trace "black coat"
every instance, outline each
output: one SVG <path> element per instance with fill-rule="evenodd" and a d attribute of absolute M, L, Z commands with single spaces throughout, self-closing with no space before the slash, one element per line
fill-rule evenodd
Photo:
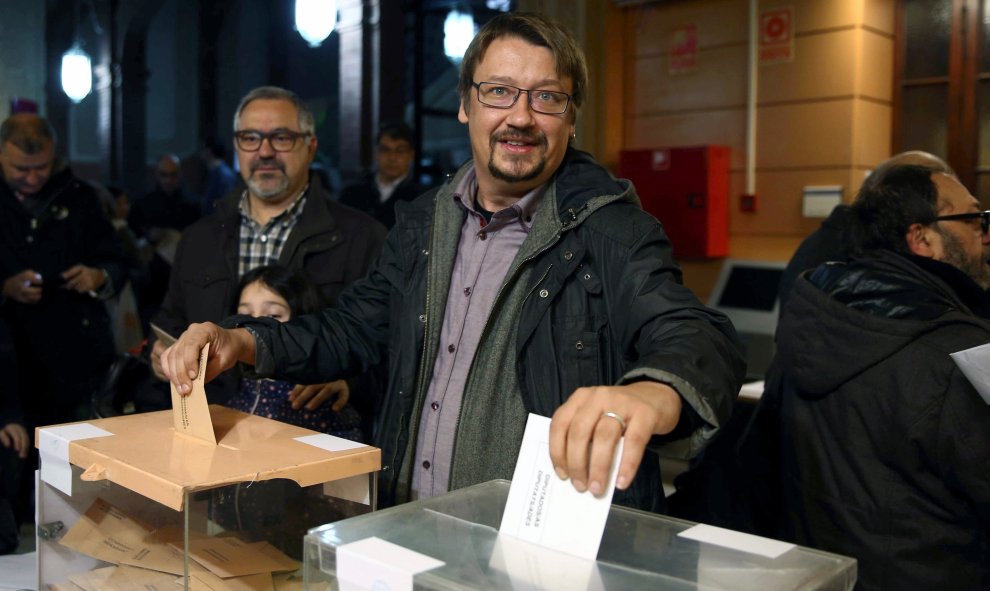
<path fill-rule="evenodd" d="M 376 180 L 376 175 L 372 174 L 367 176 L 360 181 L 343 189 L 340 198 L 341 203 L 365 212 L 373 217 L 390 229 L 395 225 L 395 206 L 397 202 L 412 201 L 427 189 L 413 180 L 412 175 L 407 176 L 395 189 L 388 199 L 382 203 Z"/>
<path fill-rule="evenodd" d="M 187 200 L 181 188 L 170 196 L 158 187 L 133 203 L 127 224 L 139 235 L 147 237 L 153 228 L 170 228 L 175 230 L 182 231 L 201 216 L 200 206 Z"/>
<path fill-rule="evenodd" d="M 799 279 L 778 328 L 778 357 L 771 372 L 762 405 L 779 413 L 783 534 L 799 543 L 857 558 L 860 589 L 990 589 L 990 408 L 948 355 L 990 342 L 990 323 L 973 312 L 987 307 L 984 291 L 958 270 L 940 262 L 883 251 L 872 257 L 841 264 L 826 265 Z"/>
<path fill-rule="evenodd" d="M 847 232 L 853 222 L 854 214 L 848 205 L 838 205 L 814 232 L 804 239 L 788 263 L 781 277 L 778 292 L 781 310 L 786 305 L 798 275 L 807 270 L 813 269 L 828 261 L 845 261 L 850 254 L 850 242 Z"/>
<path fill-rule="evenodd" d="M 680 281 L 680 271 L 672 257 L 670 244 L 658 221 L 642 211 L 629 181 L 618 181 L 587 155 L 570 149 L 545 198 L 556 200 L 546 209 L 559 229 L 524 267 L 531 267 L 530 284 L 516 287 L 508 276 L 503 291 L 529 294 L 522 303 L 516 341 L 510 345 L 523 404 L 527 411 L 549 416 L 579 387 L 651 379 L 674 384 L 684 399 L 685 429 L 674 436 L 688 436 L 698 451 L 726 419 L 745 371 L 731 323 L 721 314 L 702 305 Z M 444 281 L 427 273 L 431 257 L 452 262 L 455 253 L 437 252 L 436 226 L 458 227 L 457 221 L 433 219 L 440 201 L 450 200 L 455 180 L 397 209 L 397 225 L 389 234 L 384 253 L 369 275 L 342 294 L 340 307 L 317 316 L 294 318 L 284 325 L 265 319 L 234 319 L 257 330 L 265 346 L 259 346 L 258 371 L 303 376 L 302 381 L 324 378 L 377 362 L 388 352 L 389 382 L 375 443 L 382 448 L 381 499 L 386 504 L 395 501 L 404 450 L 415 443 L 416 407 L 421 402 L 435 350 L 424 351 L 427 333 L 437 334 L 444 315 L 424 313 L 443 304 L 428 301 L 428 285 Z M 658 458 L 649 451 L 630 490 L 616 492 L 615 501 L 655 510 L 664 508 Z M 463 421 L 458 425 L 458 446 L 462 449 L 478 440 L 464 434 Z M 456 233 L 445 242 L 456 245 Z"/>
<path fill-rule="evenodd" d="M 72 406 L 86 401 L 112 361 L 115 351 L 109 317 L 104 302 L 89 295 L 59 288 L 62 272 L 77 264 L 106 270 L 113 287 L 118 291 L 125 280 L 122 247 L 112 225 L 103 210 L 94 189 L 76 178 L 66 169 L 51 177 L 37 197 L 38 211 L 34 215 L 20 202 L 5 183 L 0 182 L 0 278 L 5 279 L 26 269 L 33 269 L 42 275 L 44 282 L 42 300 L 36 304 L 24 304 L 10 300 L 3 303 L 3 313 L 15 342 L 24 409 L 30 421 L 74 421 Z"/>
<path fill-rule="evenodd" d="M 240 223 L 238 205 L 242 194 L 236 191 L 217 203 L 217 211 L 186 228 L 177 249 L 170 277 L 170 285 L 155 323 L 177 337 L 192 323 L 217 322 L 235 313 L 239 294 L 238 258 Z M 384 241 L 385 229 L 367 215 L 332 201 L 326 191 L 313 178 L 303 211 L 280 255 L 279 264 L 290 268 L 301 269 L 331 303 L 335 303 L 340 292 L 351 283 L 364 275 L 380 252 Z M 236 385 L 231 376 L 221 376 L 212 387 L 211 399 L 221 403 L 233 392 Z"/>

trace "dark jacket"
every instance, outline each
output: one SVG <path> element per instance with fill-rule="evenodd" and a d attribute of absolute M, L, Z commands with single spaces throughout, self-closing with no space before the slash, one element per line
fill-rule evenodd
<path fill-rule="evenodd" d="M 778 328 L 778 356 L 762 403 L 779 411 L 784 535 L 799 543 L 857 558 L 860 589 L 990 589 L 990 408 L 950 358 L 950 354 L 990 342 L 990 323 L 973 313 L 986 308 L 985 292 L 957 269 L 934 260 L 883 252 L 845 264 L 828 264 L 799 279 Z"/>
<path fill-rule="evenodd" d="M 14 341 L 20 370 L 24 408 L 30 420 L 73 420 L 72 406 L 85 401 L 112 361 L 115 353 L 110 321 L 104 301 L 86 294 L 60 288 L 62 272 L 77 264 L 106 270 L 113 290 L 120 290 L 125 279 L 121 244 L 92 187 L 74 177 L 67 168 L 52 176 L 38 195 L 25 207 L 4 182 L 0 182 L 0 281 L 26 269 L 33 269 L 42 275 L 44 283 L 41 302 L 34 304 L 24 304 L 11 300 L 4 302 L 2 309 Z"/>
<path fill-rule="evenodd" d="M 216 212 L 198 221 L 186 229 L 177 248 L 168 290 L 155 323 L 177 337 L 192 323 L 220 321 L 235 312 L 239 286 L 238 263 L 240 220 L 238 206 L 242 193 L 235 192 L 218 202 Z M 331 303 L 335 303 L 343 288 L 364 275 L 381 250 L 386 230 L 367 215 L 335 203 L 314 177 L 311 182 L 304 209 L 281 253 L 279 264 L 290 268 L 301 269 Z M 211 400 L 223 402 L 235 391 L 237 379 L 231 375 L 217 380 L 210 394 Z"/>
<path fill-rule="evenodd" d="M 395 225 L 395 206 L 397 202 L 412 201 L 427 189 L 415 182 L 411 174 L 406 177 L 395 189 L 388 199 L 382 203 L 376 180 L 376 174 L 370 174 L 358 182 L 343 189 L 340 198 L 340 202 L 369 214 L 390 229 Z"/>
<path fill-rule="evenodd" d="M 188 200 L 181 189 L 170 195 L 166 194 L 159 186 L 133 203 L 128 220 L 129 226 L 141 236 L 150 238 L 149 234 L 153 228 L 169 228 L 181 231 L 201 217 L 201 211 L 198 205 Z"/>
<path fill-rule="evenodd" d="M 803 240 L 788 263 L 781 277 L 778 292 L 781 310 L 787 303 L 798 275 L 807 270 L 813 269 L 828 261 L 845 261 L 850 253 L 850 241 L 846 235 L 854 216 L 850 206 L 839 204 L 815 231 Z"/>
<path fill-rule="evenodd" d="M 685 286 L 660 223 L 641 210 L 629 181 L 618 181 L 586 154 L 570 150 L 548 189 L 531 231 L 506 279 L 494 306 L 506 309 L 505 294 L 524 294 L 515 339 L 511 344 L 517 390 L 527 411 L 549 416 L 579 387 L 650 379 L 674 385 L 685 400 L 685 427 L 681 432 L 695 452 L 706 444 L 728 415 L 744 372 L 732 325 L 724 316 L 701 305 Z M 260 336 L 256 370 L 312 380 L 376 362 L 387 349 L 390 383 L 378 424 L 377 445 L 382 448 L 381 499 L 385 504 L 395 502 L 401 463 L 410 446 L 415 446 L 418 416 L 437 349 L 436 337 L 443 321 L 443 307 L 463 214 L 453 205 L 452 190 L 471 162 L 449 183 L 397 209 L 397 223 L 389 235 L 384 253 L 369 276 L 342 294 L 338 309 L 280 324 L 263 319 L 231 319 L 251 327 Z M 659 511 L 664 506 L 657 457 L 649 451 L 630 490 L 616 493 L 616 500 Z M 482 434 L 465 431 L 465 419 L 483 423 L 486 417 L 465 417 L 464 409 L 478 392 L 468 390 L 458 426 L 457 447 L 473 445 Z M 480 460 L 480 479 L 511 478 L 511 473 L 484 474 L 485 462 Z M 541 225 L 551 228 L 536 248 L 531 244 Z M 480 372 L 485 364 L 476 363 L 470 373 Z M 452 469 L 452 484 L 469 485 L 456 479 Z M 433 217 L 441 210 L 448 219 Z M 439 271 L 427 273 L 437 263 Z"/>

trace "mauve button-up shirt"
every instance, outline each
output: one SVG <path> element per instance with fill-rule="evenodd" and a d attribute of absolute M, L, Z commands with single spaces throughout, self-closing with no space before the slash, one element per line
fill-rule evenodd
<path fill-rule="evenodd" d="M 478 344 L 494 301 L 517 252 L 530 231 L 537 206 L 546 188 L 545 184 L 531 191 L 513 205 L 495 213 L 489 223 L 473 208 L 478 188 L 474 170 L 464 176 L 452 196 L 468 213 L 462 228 L 448 295 L 439 349 L 421 414 L 413 466 L 412 499 L 438 495 L 448 491 L 453 448 L 465 385 Z"/>

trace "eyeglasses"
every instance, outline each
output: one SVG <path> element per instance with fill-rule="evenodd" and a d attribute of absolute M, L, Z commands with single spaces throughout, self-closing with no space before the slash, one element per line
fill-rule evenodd
<path fill-rule="evenodd" d="M 935 217 L 935 221 L 945 221 L 979 219 L 981 231 L 985 234 L 990 230 L 990 210 L 985 211 L 948 215 Z"/>
<path fill-rule="evenodd" d="M 264 140 L 268 140 L 273 150 L 280 152 L 287 152 L 294 149 L 299 139 L 313 135 L 308 132 L 298 132 L 285 130 L 266 133 L 255 131 L 240 131 L 234 133 L 234 138 L 238 149 L 247 152 L 259 151 Z"/>
<path fill-rule="evenodd" d="M 472 86 L 478 90 L 478 100 L 483 104 L 491 107 L 507 109 L 513 106 L 523 92 L 527 93 L 529 105 L 534 111 L 545 114 L 563 114 L 567 110 L 571 96 L 563 92 L 537 89 L 524 89 L 509 85 L 499 83 L 487 82 L 476 83 L 472 82 Z"/>

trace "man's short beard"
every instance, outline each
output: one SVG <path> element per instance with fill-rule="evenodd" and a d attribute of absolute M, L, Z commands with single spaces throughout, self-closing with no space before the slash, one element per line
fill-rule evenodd
<path fill-rule="evenodd" d="M 289 186 L 289 179 L 282 169 L 282 176 L 273 188 L 263 189 L 261 183 L 253 178 L 254 170 L 246 182 L 246 183 L 252 194 L 263 201 L 270 202 L 275 202 L 279 201 L 285 191 Z"/>
<path fill-rule="evenodd" d="M 493 178 L 503 181 L 510 182 L 526 182 L 539 177 L 544 171 L 546 167 L 546 163 L 545 152 L 547 148 L 547 142 L 546 137 L 541 134 L 535 138 L 542 151 L 539 160 L 534 168 L 530 172 L 523 174 L 512 174 L 498 168 L 494 161 L 494 157 L 496 150 L 496 145 L 504 135 L 513 135 L 511 134 L 502 134 L 498 135 L 493 135 L 490 141 L 490 148 L 488 165 L 488 169 Z"/>
<path fill-rule="evenodd" d="M 546 165 L 545 159 L 541 158 L 535 167 L 529 172 L 525 174 L 519 175 L 510 174 L 500 169 L 495 165 L 493 155 L 489 158 L 488 167 L 489 171 L 493 178 L 504 181 L 511 182 L 524 182 L 532 180 L 540 176 L 545 169 Z"/>
<path fill-rule="evenodd" d="M 289 185 L 288 177 L 283 177 L 276 186 L 270 188 L 264 189 L 253 179 L 247 181 L 247 184 L 253 195 L 263 201 L 270 202 L 278 202 Z"/>
<path fill-rule="evenodd" d="M 984 289 L 990 288 L 990 267 L 981 250 L 981 256 L 970 259 L 966 254 L 961 241 L 954 235 L 937 227 L 937 231 L 941 237 L 943 242 L 944 255 L 942 261 L 955 267 L 964 273 Z"/>

